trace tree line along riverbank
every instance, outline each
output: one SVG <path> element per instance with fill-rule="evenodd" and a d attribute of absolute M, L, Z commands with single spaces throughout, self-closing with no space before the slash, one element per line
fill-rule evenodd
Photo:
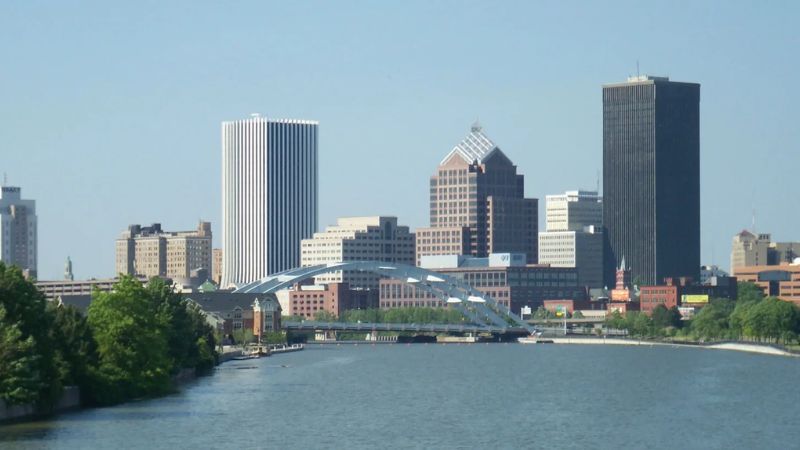
<path fill-rule="evenodd" d="M 79 386 L 81 406 L 110 405 L 138 398 L 162 395 L 174 389 L 174 377 L 188 371 L 203 373 L 213 368 L 217 361 L 215 333 L 199 310 L 170 288 L 164 281 L 155 278 L 144 284 L 130 276 L 123 276 L 111 292 L 94 291 L 92 302 L 85 316 L 74 308 L 49 302 L 33 283 L 25 279 L 20 269 L 0 263 L 0 399 L 7 405 L 32 405 L 38 414 L 49 414 L 61 397 L 65 386 Z"/>

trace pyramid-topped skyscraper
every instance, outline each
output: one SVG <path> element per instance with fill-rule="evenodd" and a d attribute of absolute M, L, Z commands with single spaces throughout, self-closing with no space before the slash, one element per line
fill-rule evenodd
<path fill-rule="evenodd" d="M 417 229 L 417 261 L 419 265 L 422 256 L 439 255 L 466 255 L 484 257 L 492 253 L 524 253 L 528 263 L 535 263 L 537 259 L 538 199 L 524 199 L 524 176 L 518 173 L 515 165 L 485 133 L 479 124 L 474 124 L 468 135 L 447 154 L 430 180 L 430 227 Z"/>

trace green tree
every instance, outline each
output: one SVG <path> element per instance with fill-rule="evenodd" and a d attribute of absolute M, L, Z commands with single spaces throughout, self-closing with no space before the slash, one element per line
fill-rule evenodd
<path fill-rule="evenodd" d="M 90 327 L 85 316 L 73 307 L 50 305 L 47 312 L 53 316 L 53 324 L 50 330 L 50 339 L 54 347 L 56 355 L 56 363 L 59 369 L 60 377 L 64 385 L 75 385 L 80 387 L 82 392 L 88 393 L 91 389 L 91 382 L 90 369 L 97 366 L 98 361 L 97 352 L 97 346 Z"/>
<path fill-rule="evenodd" d="M 741 282 L 741 281 L 737 283 L 737 302 L 754 302 L 761 301 L 765 296 L 762 290 L 755 284 L 751 282 Z"/>
<path fill-rule="evenodd" d="M 7 315 L 4 306 L 0 303 L 0 399 L 10 404 L 22 404 L 35 402 L 39 400 L 39 395 L 45 384 L 42 380 L 35 342 L 32 336 L 24 338 L 18 324 L 7 321 Z"/>
<path fill-rule="evenodd" d="M 20 268 L 13 266 L 8 266 L 0 262 L 0 305 L 4 310 L 4 318 L 0 326 L 16 328 L 7 337 L 9 342 L 16 342 L 18 346 L 24 347 L 24 351 L 20 352 L 19 347 L 4 349 L 7 358 L 22 358 L 22 361 L 8 359 L 8 363 L 14 364 L 17 362 L 30 371 L 33 380 L 37 380 L 35 384 L 26 383 L 23 391 L 28 391 L 34 384 L 39 387 L 37 393 L 34 397 L 27 395 L 22 396 L 16 395 L 12 396 L 14 402 L 19 402 L 23 397 L 36 403 L 41 409 L 46 409 L 54 404 L 62 392 L 62 387 L 53 347 L 49 334 L 52 324 L 52 316 L 46 312 L 46 299 L 31 281 L 25 279 Z M 8 392 L 15 391 L 14 385 L 8 385 Z M 17 383 L 22 379 L 17 378 Z"/>
<path fill-rule="evenodd" d="M 138 397 L 162 394 L 168 392 L 171 386 L 169 375 L 173 369 L 164 331 L 164 323 L 159 311 L 153 311 L 153 302 L 139 280 L 127 275 L 121 278 L 110 292 L 101 292 L 97 290 L 93 293 L 93 300 L 88 310 L 88 321 L 98 346 L 99 364 L 93 375 L 94 382 L 93 400 L 101 404 L 111 404 Z"/>
<path fill-rule="evenodd" d="M 727 299 L 712 299 L 709 303 L 698 312 L 691 321 L 690 330 L 692 335 L 697 338 L 711 339 L 731 337 L 732 332 L 730 326 L 730 317 L 734 310 L 735 303 Z"/>
<path fill-rule="evenodd" d="M 335 315 L 330 312 L 326 310 L 318 310 L 314 315 L 314 319 L 315 321 L 326 322 L 335 322 L 337 319 Z"/>

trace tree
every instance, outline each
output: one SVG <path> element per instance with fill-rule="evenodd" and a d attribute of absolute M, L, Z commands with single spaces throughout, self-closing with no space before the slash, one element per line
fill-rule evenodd
<path fill-rule="evenodd" d="M 19 404 L 32 403 L 38 401 L 40 392 L 44 386 L 39 368 L 35 342 L 32 336 L 24 338 L 18 324 L 9 322 L 4 306 L 0 303 L 0 399 L 10 404 Z"/>
<path fill-rule="evenodd" d="M 92 302 L 88 310 L 88 322 L 93 332 L 98 346 L 99 364 L 93 374 L 95 388 L 92 399 L 101 404 L 111 404 L 138 397 L 162 394 L 168 391 L 171 386 L 169 375 L 172 369 L 171 360 L 163 327 L 163 317 L 157 316 L 159 312 L 153 311 L 153 303 L 141 282 L 127 275 L 121 278 L 110 292 L 94 291 Z"/>
<path fill-rule="evenodd" d="M 762 290 L 755 284 L 751 282 L 743 282 L 741 281 L 737 283 L 737 302 L 754 302 L 761 301 L 765 296 Z"/>
<path fill-rule="evenodd" d="M 58 367 L 61 380 L 64 385 L 76 385 L 80 387 L 82 393 L 88 393 L 91 388 L 90 368 L 97 366 L 98 359 L 97 354 L 97 346 L 86 318 L 77 310 L 70 306 L 62 306 L 50 305 L 47 312 L 53 316 L 53 322 L 50 332 L 50 338 L 56 354 L 56 363 Z"/>
<path fill-rule="evenodd" d="M 10 346 L 1 350 L 6 358 L 2 363 L 13 365 L 12 371 L 21 370 L 29 371 L 33 383 L 27 383 L 21 378 L 15 378 L 15 382 L 10 384 L 5 380 L 1 380 L 6 386 L 6 392 L 11 402 L 20 402 L 24 399 L 37 403 L 40 408 L 47 409 L 55 403 L 62 391 L 62 386 L 55 360 L 54 350 L 49 334 L 52 324 L 52 316 L 46 312 L 47 300 L 31 281 L 25 279 L 20 268 L 13 266 L 7 266 L 0 261 L 0 306 L 4 311 L 4 319 L 0 324 L 1 328 L 14 328 L 3 335 L 4 345 Z M 33 396 L 26 394 L 8 394 L 12 392 L 17 392 L 15 386 L 27 392 L 35 385 L 39 391 Z"/>
<path fill-rule="evenodd" d="M 730 317 L 734 310 L 735 303 L 727 299 L 712 299 L 709 304 L 702 308 L 694 317 L 691 322 L 690 329 L 691 333 L 697 338 L 720 338 L 731 337 Z"/>
<path fill-rule="evenodd" d="M 335 315 L 330 312 L 326 310 L 318 310 L 314 315 L 314 320 L 321 322 L 335 322 L 337 319 Z"/>

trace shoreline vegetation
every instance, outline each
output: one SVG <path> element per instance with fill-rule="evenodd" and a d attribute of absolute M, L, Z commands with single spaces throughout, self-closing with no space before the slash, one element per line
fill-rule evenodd
<path fill-rule="evenodd" d="M 156 397 L 174 392 L 181 379 L 207 373 L 218 363 L 215 334 L 200 310 L 170 288 L 163 280 L 155 278 L 144 284 L 131 276 L 123 276 L 111 292 L 93 291 L 93 298 L 85 316 L 75 309 L 48 301 L 30 280 L 26 280 L 19 268 L 0 263 L 0 397 L 6 408 L 28 405 L 34 412 L 33 417 L 47 416 L 55 412 L 66 386 L 80 389 L 79 407 L 114 405 L 132 400 Z"/>

